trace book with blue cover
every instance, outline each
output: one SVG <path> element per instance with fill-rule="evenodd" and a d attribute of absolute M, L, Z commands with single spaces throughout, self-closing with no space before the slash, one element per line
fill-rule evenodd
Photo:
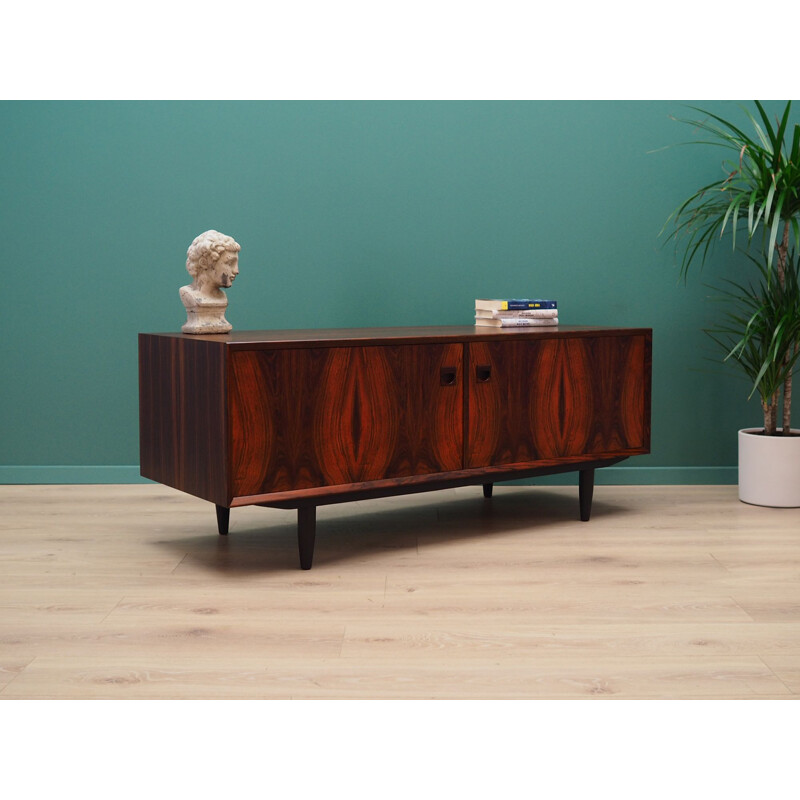
<path fill-rule="evenodd" d="M 557 302 L 554 300 L 540 299 L 476 299 L 475 304 L 476 310 L 505 311 L 535 309 L 557 309 Z"/>

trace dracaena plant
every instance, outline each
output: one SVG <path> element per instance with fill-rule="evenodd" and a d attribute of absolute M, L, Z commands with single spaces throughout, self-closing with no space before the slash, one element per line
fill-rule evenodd
<path fill-rule="evenodd" d="M 797 344 L 800 339 L 800 261 L 791 252 L 786 261 L 783 284 L 766 264 L 766 259 L 759 261 L 751 257 L 760 275 L 759 281 L 747 286 L 728 280 L 719 297 L 726 307 L 722 323 L 705 331 L 724 351 L 724 360 L 738 364 L 752 383 L 750 396 L 758 392 L 764 416 L 764 427 L 766 435 L 775 435 L 777 431 L 777 414 L 780 395 L 787 381 L 796 369 L 800 355 Z"/>
<path fill-rule="evenodd" d="M 686 279 L 692 265 L 697 262 L 702 266 L 717 242 L 729 236 L 733 250 L 738 247 L 747 251 L 756 246 L 764 256 L 762 277 L 770 290 L 785 287 L 791 249 L 797 250 L 800 243 L 800 125 L 789 126 L 791 101 L 787 102 L 780 116 L 771 121 L 762 104 L 755 100 L 757 115 L 743 109 L 754 131 L 751 136 L 720 116 L 698 108 L 692 108 L 705 116 L 701 119 L 679 119 L 704 134 L 695 143 L 719 147 L 731 152 L 731 156 L 723 161 L 723 177 L 704 186 L 695 192 L 671 214 L 663 230 L 673 227 L 670 235 L 682 249 L 681 276 Z M 769 407 L 774 414 L 782 394 L 782 434 L 791 432 L 792 365 L 796 363 L 800 338 L 796 335 L 785 349 L 783 366 L 777 371 L 785 377 Z M 753 320 L 763 326 L 771 317 L 766 312 Z M 741 364 L 748 350 L 745 346 L 737 351 L 737 362 Z M 753 345 L 760 340 L 753 336 L 746 340 Z M 765 419 L 765 431 L 770 431 Z"/>

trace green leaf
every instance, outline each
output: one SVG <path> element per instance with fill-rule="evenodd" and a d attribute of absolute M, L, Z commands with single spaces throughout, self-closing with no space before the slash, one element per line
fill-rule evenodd
<path fill-rule="evenodd" d="M 742 204 L 746 199 L 744 195 L 743 195 L 738 198 L 733 207 L 734 208 L 732 224 L 732 241 L 733 249 L 736 250 L 736 237 L 738 226 L 738 221 L 740 209 Z"/>
<path fill-rule="evenodd" d="M 704 109 L 693 106 L 689 106 L 690 108 L 714 119 L 721 123 L 724 127 L 733 132 L 744 143 L 755 145 L 755 142 L 734 125 L 728 121 Z M 702 122 L 686 120 L 680 120 L 702 128 L 708 128 L 707 124 Z M 719 135 L 729 138 L 733 138 L 721 131 Z"/>
<path fill-rule="evenodd" d="M 759 101 L 754 101 L 764 124 L 769 134 L 769 140 L 762 138 L 762 142 L 766 149 L 770 149 L 774 152 L 776 141 L 776 136 L 768 116 L 765 111 L 762 105 Z M 757 124 L 748 111 L 745 109 L 746 112 L 756 126 L 758 128 Z"/>
<path fill-rule="evenodd" d="M 704 118 L 678 120 L 690 124 L 701 133 L 699 143 L 723 148 L 736 154 L 722 161 L 723 178 L 706 184 L 687 199 L 668 218 L 659 235 L 664 235 L 670 227 L 667 241 L 674 239 L 676 248 L 681 247 L 679 259 L 682 277 L 686 279 L 693 264 L 704 265 L 717 243 L 730 233 L 732 249 L 759 249 L 764 253 L 768 270 L 772 268 L 774 252 L 781 221 L 790 224 L 794 243 L 800 245 L 800 126 L 794 126 L 791 152 L 786 147 L 791 106 L 789 101 L 772 123 L 761 102 L 755 101 L 756 114 L 743 109 L 754 133 L 749 135 L 736 125 L 704 109 L 692 106 Z M 745 227 L 746 218 L 747 242 L 740 243 L 739 226 Z M 793 160 L 786 153 L 799 156 Z"/>
<path fill-rule="evenodd" d="M 767 265 L 768 269 L 771 268 L 778 231 L 781 220 L 780 214 L 786 194 L 782 192 L 780 195 L 774 211 L 774 218 L 771 229 L 768 252 L 768 260 Z M 765 224 L 768 224 L 768 220 L 765 219 Z"/>
<path fill-rule="evenodd" d="M 788 160 L 798 167 L 800 160 L 800 125 L 795 125 L 792 144 Z"/>
<path fill-rule="evenodd" d="M 758 212 L 755 219 L 753 224 L 750 229 L 750 238 L 752 241 L 752 238 L 758 228 L 761 219 L 765 212 L 766 205 L 763 203 L 758 204 Z M 755 206 L 757 203 L 757 197 L 755 201 L 751 199 L 751 201 Z"/>
<path fill-rule="evenodd" d="M 706 332 L 717 345 L 723 349 L 724 362 L 737 364 L 752 382 L 751 395 L 757 392 L 763 402 L 771 402 L 776 393 L 781 390 L 784 382 L 797 368 L 800 350 L 797 346 L 800 341 L 800 262 L 793 251 L 788 256 L 784 287 L 780 285 L 764 262 L 746 254 L 755 266 L 760 279 L 758 284 L 747 286 L 729 280 L 724 282 L 720 298 L 727 306 L 722 323 Z"/>
<path fill-rule="evenodd" d="M 754 188 L 750 196 L 748 208 L 748 228 L 749 238 L 751 238 L 755 230 L 754 225 L 754 210 L 757 193 L 757 189 Z"/>
<path fill-rule="evenodd" d="M 769 226 L 771 217 L 770 214 L 773 200 L 777 187 L 775 181 L 773 179 L 764 204 L 764 216 L 765 224 Z"/>
<path fill-rule="evenodd" d="M 772 156 L 772 144 L 770 140 L 752 116 L 750 116 L 751 121 L 755 129 L 762 147 L 766 151 Z"/>
<path fill-rule="evenodd" d="M 782 147 L 791 107 L 791 100 L 787 102 L 776 137 L 775 152 L 773 162 L 773 172 L 777 172 L 780 165 L 782 151 Z"/>

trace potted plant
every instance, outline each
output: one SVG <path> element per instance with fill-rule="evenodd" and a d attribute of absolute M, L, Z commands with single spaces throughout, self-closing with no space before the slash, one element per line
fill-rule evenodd
<path fill-rule="evenodd" d="M 759 505 L 800 507 L 800 435 L 778 436 L 777 421 L 778 398 L 800 362 L 800 260 L 790 253 L 787 261 L 782 285 L 767 266 L 767 258 L 760 262 L 753 258 L 760 276 L 759 281 L 746 287 L 732 281 L 727 281 L 728 288 L 721 290 L 721 298 L 727 307 L 722 324 L 705 332 L 723 349 L 724 359 L 740 366 L 752 384 L 749 397 L 758 392 L 764 416 L 764 427 L 739 430 L 739 496 L 742 501 Z"/>
<path fill-rule="evenodd" d="M 726 350 L 726 359 L 742 367 L 761 396 L 765 427 L 739 431 L 740 500 L 761 505 L 800 506 L 800 431 L 791 428 L 792 375 L 797 364 L 800 341 L 796 254 L 800 240 L 800 124 L 789 129 L 790 100 L 773 126 L 761 102 L 755 101 L 758 118 L 744 108 L 755 134 L 749 136 L 732 123 L 703 109 L 695 109 L 706 116 L 700 120 L 683 120 L 708 136 L 697 142 L 732 150 L 733 157 L 723 161 L 724 177 L 697 190 L 669 216 L 665 228 L 672 224 L 671 237 L 684 244 L 680 273 L 685 280 L 694 261 L 703 264 L 717 242 L 728 236 L 735 251 L 738 245 L 747 252 L 756 244 L 762 257 L 757 262 L 759 281 L 746 287 L 731 283 L 725 299 L 735 304 L 722 327 L 709 332 Z M 764 476 L 764 490 L 748 485 L 750 475 Z M 788 482 L 794 491 L 766 491 Z M 778 454 L 783 450 L 792 451 L 785 459 Z M 777 414 L 780 407 L 782 424 L 777 427 Z M 764 458 L 764 463 L 752 461 L 758 454 Z"/>

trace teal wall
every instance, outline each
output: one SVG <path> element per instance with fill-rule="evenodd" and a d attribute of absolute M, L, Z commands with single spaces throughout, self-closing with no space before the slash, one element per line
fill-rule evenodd
<path fill-rule="evenodd" d="M 688 113 L 681 102 L 0 102 L 0 222 L 4 268 L 0 410 L 0 482 L 135 480 L 138 473 L 137 332 L 177 330 L 186 317 L 177 290 L 188 281 L 184 254 L 194 235 L 213 227 L 231 235 L 241 243 L 240 275 L 230 292 L 228 318 L 236 329 L 470 323 L 475 296 L 548 296 L 558 298 L 562 323 L 653 327 L 654 363 L 652 454 L 629 461 L 614 479 L 635 482 L 726 482 L 735 480 L 736 429 L 759 423 L 759 408 L 743 380 L 703 358 L 708 342 L 700 330 L 714 318 L 703 282 L 743 268 L 725 246 L 688 285 L 679 284 L 673 249 L 657 238 L 665 218 L 688 193 L 719 175 L 721 154 L 708 148 L 686 147 L 650 152 L 691 137 L 691 130 L 669 117 Z M 744 115 L 733 101 L 700 104 L 744 122 Z"/>

